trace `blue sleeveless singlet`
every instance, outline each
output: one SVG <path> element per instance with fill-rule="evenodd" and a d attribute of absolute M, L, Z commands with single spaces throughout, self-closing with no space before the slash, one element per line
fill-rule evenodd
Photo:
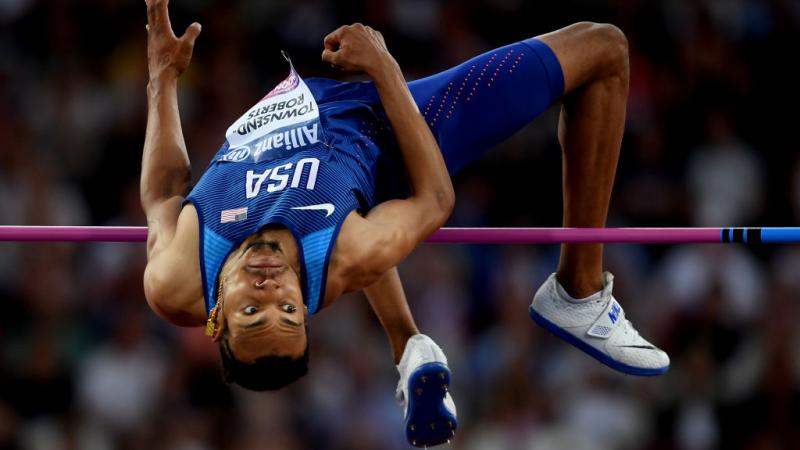
<path fill-rule="evenodd" d="M 324 299 L 328 263 L 341 225 L 350 212 L 359 208 L 366 211 L 375 201 L 375 174 L 381 171 L 381 155 L 375 141 L 356 131 L 359 121 L 376 122 L 378 116 L 371 106 L 353 94 L 354 87 L 363 83 L 343 83 L 322 79 L 313 80 L 312 89 L 299 77 L 290 62 L 290 75 L 228 128 L 224 143 L 187 199 L 197 209 L 200 228 L 200 262 L 206 307 L 209 312 L 215 304 L 220 271 L 227 258 L 247 237 L 272 224 L 284 225 L 298 242 L 304 300 L 311 314 L 317 312 Z M 366 97 L 375 98 L 368 88 L 363 90 Z"/>

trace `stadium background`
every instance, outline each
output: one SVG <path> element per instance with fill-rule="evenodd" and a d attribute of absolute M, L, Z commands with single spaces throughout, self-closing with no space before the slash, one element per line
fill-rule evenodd
<path fill-rule="evenodd" d="M 336 76 L 318 61 L 323 36 L 340 24 L 361 21 L 380 29 L 409 79 L 430 74 L 490 48 L 583 20 L 615 22 L 630 41 L 631 85 L 627 125 L 609 224 L 617 226 L 792 226 L 800 219 L 800 152 L 796 143 L 798 92 L 794 65 L 800 43 L 800 3 L 790 0 L 562 0 L 548 3 L 517 0 L 222 1 L 172 0 L 172 22 L 179 34 L 194 19 L 204 24 L 191 67 L 181 80 L 180 100 L 185 134 L 197 177 L 221 142 L 225 127 L 286 74 L 278 50 L 288 49 L 303 76 Z M 800 250 L 795 246 L 759 248 L 708 245 L 607 247 L 607 267 L 616 274 L 615 292 L 642 333 L 671 353 L 673 368 L 660 378 L 640 379 L 614 373 L 535 327 L 525 311 L 535 289 L 555 267 L 557 247 L 422 246 L 402 265 L 401 272 L 417 323 L 443 346 L 450 359 L 462 427 L 452 449 L 783 449 L 800 447 L 800 326 Z M 179 330 L 159 321 L 146 307 L 141 286 L 145 247 L 140 244 L 22 244 L 0 243 L 0 449 L 407 449 L 402 433 L 402 413 L 393 400 L 396 376 L 386 339 L 362 297 L 346 298 L 311 322 L 311 369 L 308 377 L 279 393 L 253 394 L 222 384 L 216 348 L 198 330 Z M 0 0 L 0 224 L 144 225 L 138 201 L 138 177 L 146 113 L 145 6 L 143 1 Z M 458 205 L 450 224 L 477 226 L 558 226 L 560 222 L 560 156 L 555 136 L 556 108 L 456 178 Z"/>

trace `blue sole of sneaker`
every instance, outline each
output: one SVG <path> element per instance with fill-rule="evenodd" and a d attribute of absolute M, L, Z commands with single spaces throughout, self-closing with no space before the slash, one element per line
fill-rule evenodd
<path fill-rule="evenodd" d="M 620 372 L 631 375 L 642 376 L 655 376 L 663 374 L 669 370 L 669 365 L 658 368 L 641 368 L 628 365 L 614 360 L 607 355 L 603 353 L 564 330 L 537 313 L 532 306 L 529 306 L 529 315 L 536 323 L 563 340 L 571 344 L 609 367 Z"/>
<path fill-rule="evenodd" d="M 408 382 L 408 409 L 405 422 L 406 436 L 410 444 L 416 447 L 431 447 L 445 443 L 454 437 L 458 424 L 457 418 L 445 406 L 443 401 L 448 391 L 451 377 L 451 372 L 446 365 L 439 363 L 428 363 L 421 366 L 410 375 Z"/>

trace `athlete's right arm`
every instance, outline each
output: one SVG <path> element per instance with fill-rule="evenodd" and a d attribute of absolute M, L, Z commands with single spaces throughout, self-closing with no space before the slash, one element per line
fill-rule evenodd
<path fill-rule="evenodd" d="M 194 22 L 180 39 L 175 36 L 170 25 L 166 0 L 147 0 L 148 61 L 149 81 L 147 88 L 148 114 L 140 183 L 140 200 L 147 218 L 148 228 L 147 252 L 148 262 L 144 277 L 145 294 L 152 309 L 166 320 L 181 325 L 194 325 L 201 320 L 195 307 L 188 297 L 198 292 L 183 260 L 190 259 L 190 255 L 184 255 L 187 245 L 175 241 L 183 198 L 188 191 L 190 180 L 190 166 L 181 128 L 177 98 L 177 78 L 187 67 L 191 59 L 194 41 L 200 32 L 200 25 Z M 182 286 L 192 286 L 189 290 Z M 188 220 L 182 217 L 184 224 Z"/>

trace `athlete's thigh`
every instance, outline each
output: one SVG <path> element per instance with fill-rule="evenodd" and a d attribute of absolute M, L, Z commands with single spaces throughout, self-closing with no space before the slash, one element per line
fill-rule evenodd
<path fill-rule="evenodd" d="M 454 173 L 495 145 L 505 140 L 561 98 L 564 88 L 564 80 L 558 60 L 548 46 L 536 39 L 528 39 L 487 52 L 450 69 L 428 77 L 410 82 L 409 88 L 423 116 L 430 127 L 440 146 L 449 170 Z"/>

